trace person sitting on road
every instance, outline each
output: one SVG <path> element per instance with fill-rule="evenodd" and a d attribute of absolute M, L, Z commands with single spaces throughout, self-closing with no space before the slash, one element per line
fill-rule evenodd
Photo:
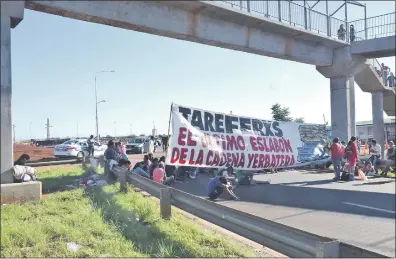
<path fill-rule="evenodd" d="M 372 163 L 369 161 L 367 161 L 365 167 L 363 168 L 363 172 L 364 172 L 366 176 L 374 176 L 376 173 Z"/>
<path fill-rule="evenodd" d="M 370 150 L 371 157 L 369 159 L 372 163 L 376 172 L 378 171 L 377 166 L 377 162 L 380 158 L 381 160 L 381 147 L 374 138 L 371 142 L 372 144 Z"/>
<path fill-rule="evenodd" d="M 254 173 L 250 171 L 242 170 L 236 170 L 235 173 L 235 181 L 237 186 L 242 185 L 253 185 L 255 184 L 253 178 Z"/>
<path fill-rule="evenodd" d="M 386 158 L 389 160 L 396 160 L 396 152 L 395 147 L 393 141 L 389 141 L 388 145 L 389 145 L 386 155 Z"/>
<path fill-rule="evenodd" d="M 150 161 L 149 155 L 144 155 L 144 159 L 141 163 L 142 165 L 142 169 L 146 171 L 147 173 L 151 164 L 151 159 Z"/>
<path fill-rule="evenodd" d="M 175 179 L 174 176 L 166 177 L 165 170 L 164 171 L 165 165 L 165 164 L 161 162 L 159 162 L 156 167 L 153 171 L 153 181 L 164 184 L 165 185 L 169 185 L 173 183 Z"/>
<path fill-rule="evenodd" d="M 222 176 L 217 176 L 211 180 L 208 185 L 208 195 L 209 199 L 214 200 L 218 199 L 221 195 L 225 198 L 227 199 L 238 200 L 239 198 L 233 193 L 232 188 L 229 184 L 226 177 Z"/>
<path fill-rule="evenodd" d="M 19 183 L 26 182 L 35 181 L 37 180 L 36 173 L 34 168 L 28 166 L 16 165 L 12 168 L 14 183 Z"/>
<path fill-rule="evenodd" d="M 104 155 L 109 164 L 109 167 L 111 171 L 114 165 L 118 165 L 118 163 L 120 159 L 118 152 L 116 152 L 115 147 L 115 145 L 113 141 L 111 139 L 108 143 L 108 147 L 105 151 Z"/>
<path fill-rule="evenodd" d="M 151 178 L 153 177 L 153 173 L 154 169 L 158 167 L 159 162 L 158 158 L 154 158 L 149 168 L 147 173 L 150 175 L 150 179 Z"/>
<path fill-rule="evenodd" d="M 30 156 L 27 154 L 23 154 L 14 162 L 14 166 L 17 165 L 19 165 L 23 166 L 30 160 Z"/>
<path fill-rule="evenodd" d="M 142 163 L 138 162 L 139 163 L 136 163 L 131 172 L 131 173 L 135 174 L 148 178 L 150 178 L 149 174 L 147 174 L 147 172 L 142 168 L 142 166 L 143 168 Z"/>

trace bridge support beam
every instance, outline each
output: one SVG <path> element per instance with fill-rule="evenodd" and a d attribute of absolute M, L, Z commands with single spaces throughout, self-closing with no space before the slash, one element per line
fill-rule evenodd
<path fill-rule="evenodd" d="M 362 70 L 364 67 L 366 59 L 360 56 L 352 56 L 350 50 L 350 46 L 335 49 L 333 55 L 333 64 L 330 66 L 316 66 L 317 70 L 326 78 L 330 78 L 331 100 L 331 119 L 332 135 L 339 138 L 342 140 L 347 142 L 352 136 L 356 136 L 356 122 L 355 99 L 355 94 L 354 75 Z"/>
<path fill-rule="evenodd" d="M 331 106 L 331 121 L 332 135 L 339 138 L 340 140 L 348 142 L 349 139 L 356 134 L 355 106 L 354 83 L 354 77 L 349 77 L 342 76 L 338 77 L 330 78 Z"/>
<path fill-rule="evenodd" d="M 383 95 L 383 91 L 372 92 L 372 107 L 373 129 L 373 137 L 382 148 L 381 151 L 381 155 L 383 158 L 384 154 L 385 132 L 385 131 L 383 103 L 384 96 Z"/>
<path fill-rule="evenodd" d="M 24 1 L 1 1 L 1 77 L 1 134 L 1 183 L 13 183 L 13 178 L 10 169 L 13 165 L 13 147 L 11 103 L 12 92 L 11 71 L 11 28 L 13 28 L 23 19 L 24 9 Z"/>

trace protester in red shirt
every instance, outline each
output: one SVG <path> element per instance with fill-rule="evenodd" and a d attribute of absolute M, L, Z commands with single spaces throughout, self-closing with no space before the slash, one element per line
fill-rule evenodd
<path fill-rule="evenodd" d="M 349 174 L 349 180 L 353 181 L 354 179 L 354 173 L 358 158 L 358 154 L 356 142 L 356 137 L 353 136 L 349 142 L 347 147 L 346 149 L 346 153 L 348 161 L 349 166 L 348 170 Z"/>
<path fill-rule="evenodd" d="M 344 153 L 344 149 L 340 143 L 338 138 L 334 138 L 333 142 L 330 148 L 331 156 L 331 157 L 333 164 L 335 175 L 334 179 L 335 181 L 339 181 L 340 180 L 341 164 L 341 160 L 343 159 Z"/>

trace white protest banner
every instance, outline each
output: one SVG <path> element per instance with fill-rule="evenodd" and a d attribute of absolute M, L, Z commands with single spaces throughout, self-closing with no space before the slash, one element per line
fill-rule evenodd
<path fill-rule="evenodd" d="M 222 167 L 229 165 L 239 169 L 252 170 L 297 166 L 313 154 L 314 147 L 323 140 L 327 140 L 326 125 L 271 121 L 214 112 L 173 104 L 171 110 L 171 122 L 172 134 L 168 151 L 166 164 L 170 165 L 202 167 Z"/>

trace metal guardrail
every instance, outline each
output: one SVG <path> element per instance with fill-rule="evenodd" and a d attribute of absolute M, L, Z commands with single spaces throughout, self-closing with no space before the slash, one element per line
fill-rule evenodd
<path fill-rule="evenodd" d="M 344 255 L 350 255 L 354 257 L 383 257 L 385 256 L 347 244 L 344 244 L 336 240 L 320 236 L 297 229 L 272 221 L 217 204 L 210 201 L 152 181 L 149 179 L 133 174 L 129 174 L 128 179 L 130 183 L 156 197 L 161 199 L 161 210 L 163 204 L 162 197 L 163 193 L 169 193 L 170 200 L 163 203 L 169 205 L 170 212 L 170 203 L 201 218 L 220 226 L 256 242 L 264 245 L 289 257 L 338 257 Z"/>
<path fill-rule="evenodd" d="M 352 41 L 349 33 L 350 25 L 353 25 L 355 30 L 355 36 L 354 41 L 371 39 L 395 35 L 395 12 L 369 18 L 347 22 L 325 14 L 316 11 L 311 8 L 289 1 L 278 0 L 276 1 L 245 1 L 228 1 L 223 0 L 219 1 L 215 1 L 229 6 L 255 14 L 262 15 L 265 17 L 285 23 L 336 39 L 348 42 Z M 345 30 L 345 35 L 342 39 L 338 35 L 338 30 L 342 24 Z"/>
<path fill-rule="evenodd" d="M 81 163 L 81 160 L 77 159 L 71 159 L 67 160 L 60 160 L 54 161 L 38 162 L 34 162 L 26 163 L 26 166 L 35 167 L 45 166 L 58 165 L 74 164 Z"/>

